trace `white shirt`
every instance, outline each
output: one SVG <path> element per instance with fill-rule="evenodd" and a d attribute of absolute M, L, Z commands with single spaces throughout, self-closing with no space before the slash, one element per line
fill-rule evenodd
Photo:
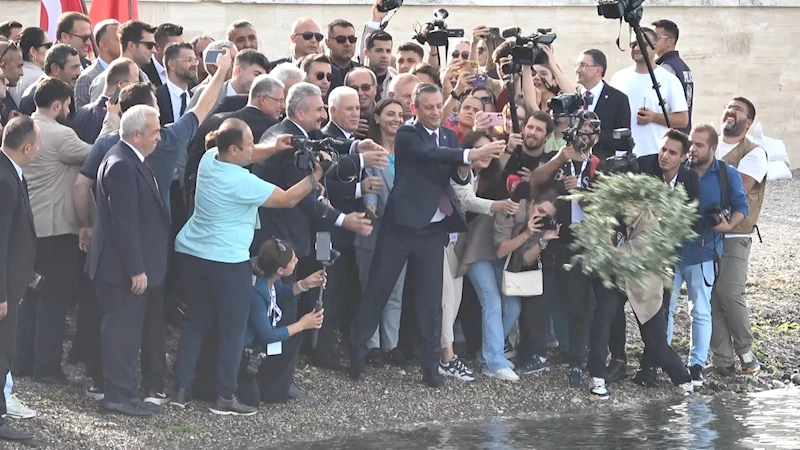
<path fill-rule="evenodd" d="M 588 110 L 594 112 L 600 96 L 605 84 L 602 80 L 589 91 L 592 96 L 592 104 L 588 105 Z"/>
<path fill-rule="evenodd" d="M 643 106 L 659 115 L 663 113 L 649 73 L 640 74 L 636 72 L 634 67 L 628 67 L 617 72 L 612 78 L 609 84 L 627 95 L 631 111 L 631 131 L 635 144 L 634 153 L 639 157 L 658 153 L 660 141 L 667 130 L 665 126 L 655 123 L 644 125 L 637 125 L 637 113 Z M 655 66 L 654 71 L 662 95 L 666 104 L 667 113 L 674 113 L 688 111 L 688 107 L 682 85 L 676 76 L 659 66 Z"/>
<path fill-rule="evenodd" d="M 144 162 L 145 158 L 137 148 L 130 143 L 124 140 L 125 139 L 121 139 L 119 140 L 129 146 L 134 152 L 141 162 Z"/>
<path fill-rule="evenodd" d="M 232 83 L 228 83 L 228 85 L 226 93 L 226 97 L 238 95 L 238 94 L 235 90 L 232 85 Z M 306 137 L 308 137 L 307 135 L 306 133 Z M 301 127 L 300 127 L 301 129 L 303 128 Z"/>
<path fill-rule="evenodd" d="M 746 155 L 741 160 L 736 168 L 741 174 L 749 176 L 759 183 L 764 182 L 767 174 L 768 160 L 766 152 L 763 148 L 757 147 L 752 150 Z M 720 140 L 717 147 L 716 158 L 721 159 L 731 152 L 739 143 L 732 144 L 728 144 Z M 748 237 L 750 235 L 742 234 L 727 234 L 723 237 L 727 238 Z"/>
<path fill-rule="evenodd" d="M 331 123 L 339 129 L 344 135 L 347 140 L 352 139 L 353 133 L 347 131 L 340 126 L 331 119 Z M 362 194 L 360 182 L 355 183 L 355 192 L 354 196 L 357 200 L 362 197 Z M 362 172 L 364 168 L 364 159 L 363 155 L 359 152 L 358 154 L 360 162 L 360 167 L 362 167 Z M 354 145 L 351 149 L 351 154 L 355 149 Z"/>
<path fill-rule="evenodd" d="M 430 223 L 435 223 L 443 220 L 447 217 L 438 207 L 433 217 L 431 218 Z M 440 139 L 439 130 L 431 130 L 423 126 L 429 135 L 435 135 L 437 142 L 437 147 L 439 147 L 439 141 Z M 465 149 L 463 152 L 463 164 L 470 164 L 469 155 L 469 149 Z"/>
<path fill-rule="evenodd" d="M 189 100 L 190 100 L 188 91 L 182 89 L 167 79 L 166 83 L 170 97 L 172 109 L 173 117 L 173 122 L 178 120 L 181 116 L 181 96 L 185 94 L 186 96 L 186 104 L 188 109 Z"/>
<path fill-rule="evenodd" d="M 163 85 L 168 80 L 166 70 L 162 64 L 154 57 L 152 59 L 153 64 L 160 79 Z"/>
<path fill-rule="evenodd" d="M 22 168 L 7 154 L 4 150 L 0 150 L 0 154 L 1 153 L 7 157 L 12 164 L 15 169 L 20 180 L 21 181 L 23 181 L 23 175 Z"/>

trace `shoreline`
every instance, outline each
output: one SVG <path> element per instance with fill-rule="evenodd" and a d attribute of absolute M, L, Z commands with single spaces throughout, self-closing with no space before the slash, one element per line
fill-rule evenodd
<path fill-rule="evenodd" d="M 610 399 L 592 402 L 587 389 L 568 390 L 566 368 L 552 367 L 550 372 L 523 376 L 518 383 L 502 382 L 482 376 L 470 384 L 449 378 L 439 391 L 423 386 L 417 366 L 368 368 L 366 379 L 356 384 L 345 375 L 306 366 L 306 359 L 301 357 L 296 375 L 297 386 L 316 399 L 315 403 L 292 402 L 284 405 L 263 405 L 254 417 L 221 417 L 210 414 L 203 402 L 196 402 L 186 411 L 171 407 L 153 418 L 138 419 L 98 413 L 97 403 L 83 394 L 89 382 L 83 374 L 84 364 L 64 366 L 65 373 L 78 384 L 68 387 L 42 385 L 29 378 L 15 378 L 14 393 L 39 414 L 32 420 L 9 420 L 15 428 L 32 432 L 41 448 L 74 449 L 167 449 L 274 448 L 378 432 L 402 431 L 488 420 L 539 419 L 678 403 L 684 398 L 680 388 L 673 387 L 662 374 L 659 388 L 645 389 L 627 381 L 609 384 Z M 747 289 L 756 350 L 763 367 L 759 377 L 738 376 L 727 380 L 707 370 L 707 382 L 700 395 L 740 395 L 794 384 L 792 378 L 800 366 L 800 268 L 795 260 L 800 254 L 800 241 L 795 238 L 800 227 L 800 179 L 770 183 L 760 222 L 763 244 L 754 237 Z M 684 359 L 688 356 L 689 319 L 685 294 L 680 296 L 675 318 L 675 347 Z M 633 373 L 642 344 L 635 322 L 629 310 L 628 338 L 629 376 Z M 176 330 L 168 330 L 167 394 L 174 394 L 171 366 L 175 356 Z M 23 449 L 31 446 L 3 442 L 5 449 Z M 478 368 L 472 360 L 467 364 L 474 369 Z"/>

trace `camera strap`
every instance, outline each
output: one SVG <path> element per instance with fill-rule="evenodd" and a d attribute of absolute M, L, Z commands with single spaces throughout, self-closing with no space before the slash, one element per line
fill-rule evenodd
<path fill-rule="evenodd" d="M 270 304 L 268 310 L 268 316 L 272 323 L 272 327 L 275 328 L 280 321 L 282 317 L 282 312 L 280 308 L 277 304 L 277 299 L 276 290 L 273 284 L 270 288 Z"/>
<path fill-rule="evenodd" d="M 709 283 L 705 275 L 703 267 L 702 257 L 705 246 L 704 247 L 706 235 L 704 231 L 701 241 L 700 254 L 700 260 L 701 274 L 703 278 L 704 283 L 706 287 L 713 287 L 715 284 L 719 276 L 720 262 L 720 258 L 717 252 L 716 243 L 714 246 L 712 255 L 713 267 L 714 281 L 711 283 Z"/>

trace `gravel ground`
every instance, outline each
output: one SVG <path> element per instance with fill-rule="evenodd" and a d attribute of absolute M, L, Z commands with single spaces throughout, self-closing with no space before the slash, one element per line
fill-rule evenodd
<path fill-rule="evenodd" d="M 82 394 L 88 380 L 82 375 L 84 366 L 65 366 L 65 370 L 76 383 L 76 387 L 58 388 L 39 384 L 24 378 L 16 380 L 15 393 L 39 413 L 36 419 L 13 422 L 14 427 L 35 433 L 38 447 L 62 449 L 194 449 L 281 447 L 285 443 L 326 439 L 388 429 L 406 429 L 422 425 L 503 417 L 526 417 L 635 407 L 650 402 L 673 402 L 682 399 L 680 391 L 664 382 L 660 388 L 646 390 L 625 382 L 610 386 L 611 400 L 593 403 L 584 391 L 569 391 L 566 386 L 566 370 L 557 368 L 548 373 L 525 377 L 518 383 L 505 383 L 482 377 L 470 384 L 448 379 L 445 388 L 437 391 L 422 386 L 417 368 L 411 366 L 402 371 L 388 368 L 371 368 L 365 381 L 356 384 L 343 374 L 334 374 L 301 364 L 296 378 L 299 386 L 316 399 L 313 404 L 296 402 L 277 406 L 263 406 L 256 416 L 241 418 L 212 416 L 200 402 L 187 411 L 168 408 L 156 417 L 140 419 L 98 414 L 97 404 Z M 764 242 L 753 245 L 748 293 L 758 352 L 765 364 L 763 376 L 723 381 L 711 373 L 703 395 L 712 395 L 717 391 L 750 392 L 773 388 L 789 378 L 800 365 L 800 288 L 800 273 L 795 262 L 800 246 L 796 235 L 800 227 L 800 206 L 795 202 L 800 185 L 795 172 L 796 181 L 770 183 L 760 223 Z M 689 324 L 685 296 L 681 297 L 677 313 L 676 344 L 682 356 L 687 357 Z M 628 344 L 632 362 L 641 350 L 638 329 L 630 316 Z M 9 450 L 26 447 L 4 443 Z M 173 356 L 175 336 L 170 338 Z"/>

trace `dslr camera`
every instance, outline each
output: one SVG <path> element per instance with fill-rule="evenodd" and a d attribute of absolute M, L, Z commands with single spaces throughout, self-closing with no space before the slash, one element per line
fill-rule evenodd
<path fill-rule="evenodd" d="M 267 357 L 265 352 L 250 348 L 245 348 L 243 358 L 247 359 L 246 367 L 246 371 L 248 374 L 253 376 L 257 374 L 260 365 L 262 361 Z"/>
<path fill-rule="evenodd" d="M 547 215 L 543 216 L 540 222 L 542 224 L 541 231 L 555 230 L 558 228 L 558 224 L 556 220 L 553 216 Z"/>
<path fill-rule="evenodd" d="M 548 106 L 551 110 L 551 114 L 554 120 L 564 118 L 568 118 L 568 127 L 561 133 L 566 143 L 582 153 L 588 152 L 592 147 L 579 138 L 582 136 L 591 136 L 599 134 L 600 125 L 600 121 L 596 114 L 583 108 L 592 101 L 592 96 L 584 96 L 578 92 L 574 94 L 564 94 L 551 98 L 548 102 Z"/>
<path fill-rule="evenodd" d="M 294 136 L 291 142 L 294 152 L 295 167 L 302 169 L 313 173 L 315 161 L 319 163 L 324 171 L 328 170 L 333 162 L 321 157 L 320 152 L 324 151 L 329 152 L 332 158 L 336 158 L 338 154 L 332 148 L 333 145 L 346 145 L 344 141 L 337 140 L 329 137 L 321 140 L 314 140 L 303 137 Z"/>
<path fill-rule="evenodd" d="M 465 34 L 464 29 L 448 29 L 445 20 L 449 15 L 448 11 L 444 9 L 439 9 L 434 12 L 434 20 L 425 24 L 422 29 L 417 31 L 413 38 L 422 45 L 428 44 L 433 47 L 438 47 L 447 46 L 450 38 L 463 38 Z"/>
<path fill-rule="evenodd" d="M 377 6 L 378 11 L 383 12 L 388 12 L 395 9 L 399 8 L 403 4 L 403 0 L 384 0 L 381 4 Z"/>
<path fill-rule="evenodd" d="M 610 174 L 615 173 L 639 173 L 640 171 L 638 159 L 633 152 L 634 145 L 634 141 L 632 137 L 631 130 L 626 128 L 622 128 L 613 130 L 613 138 L 623 143 L 617 150 L 626 151 L 625 155 L 608 157 L 605 161 L 601 170 L 606 173 Z"/>
<path fill-rule="evenodd" d="M 600 0 L 597 8 L 598 12 L 598 15 L 608 19 L 621 20 L 625 20 L 630 23 L 632 21 L 641 19 L 643 12 L 642 4 L 644 3 L 644 0 Z"/>
<path fill-rule="evenodd" d="M 522 35 L 522 30 L 518 27 L 511 27 L 503 30 L 501 34 L 504 39 L 512 38 L 511 60 L 502 66 L 502 72 L 507 75 L 514 73 L 520 73 L 523 65 L 547 64 L 547 55 L 540 48 L 541 45 L 551 45 L 558 36 L 549 29 L 538 29 L 536 33 L 526 36 Z"/>
<path fill-rule="evenodd" d="M 720 215 L 725 217 L 726 221 L 730 221 L 731 217 L 731 212 L 729 208 L 723 209 L 721 205 L 715 204 L 709 207 L 704 216 L 704 218 L 709 228 L 713 228 L 717 226 L 721 223 Z"/>

